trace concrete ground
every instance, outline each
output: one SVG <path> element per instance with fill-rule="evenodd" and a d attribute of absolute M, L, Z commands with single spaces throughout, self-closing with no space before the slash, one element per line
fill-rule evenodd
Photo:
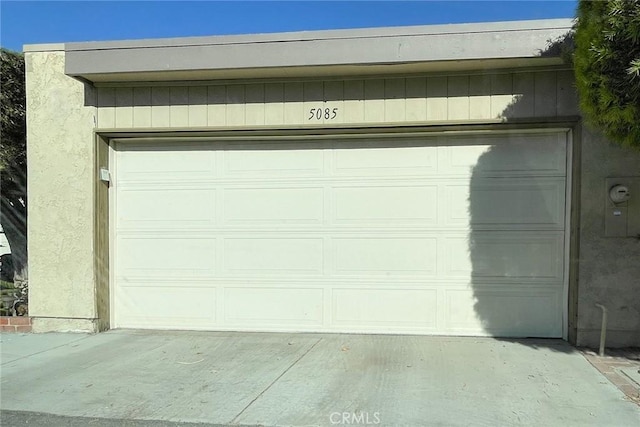
<path fill-rule="evenodd" d="M 640 426 L 640 408 L 604 377 L 577 350 L 562 341 L 548 340 L 507 341 L 485 338 L 430 337 L 408 336 L 130 331 L 122 330 L 93 335 L 61 334 L 1 334 L 1 425 L 58 426 L 190 426 L 197 422 L 221 425 L 309 426 L 356 425 L 404 426 L 459 425 Z"/>
<path fill-rule="evenodd" d="M 629 348 L 627 349 L 607 349 L 604 356 L 599 356 L 595 351 L 587 350 L 583 350 L 584 355 L 588 361 L 606 377 L 609 381 L 615 385 L 630 399 L 640 404 L 640 348 Z"/>

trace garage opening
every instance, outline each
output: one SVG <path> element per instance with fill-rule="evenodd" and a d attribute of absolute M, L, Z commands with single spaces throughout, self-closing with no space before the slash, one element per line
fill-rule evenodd
<path fill-rule="evenodd" d="M 294 331 L 476 335 L 511 337 L 562 337 L 564 328 L 567 155 L 567 131 L 537 131 L 344 137 L 290 138 L 255 140 L 118 140 L 113 144 L 112 230 L 112 327 L 170 329 L 258 331 Z"/>

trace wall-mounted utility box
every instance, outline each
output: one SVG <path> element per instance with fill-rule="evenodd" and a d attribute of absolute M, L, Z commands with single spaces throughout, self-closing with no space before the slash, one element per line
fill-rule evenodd
<path fill-rule="evenodd" d="M 627 177 L 607 178 L 605 181 L 605 236 L 610 237 L 633 237 L 640 236 L 640 176 L 636 177 Z"/>

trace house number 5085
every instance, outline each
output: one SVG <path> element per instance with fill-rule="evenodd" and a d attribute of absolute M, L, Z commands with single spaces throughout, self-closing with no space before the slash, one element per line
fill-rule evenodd
<path fill-rule="evenodd" d="M 323 118 L 326 120 L 332 120 L 336 118 L 338 111 L 338 107 L 332 109 L 330 108 L 311 108 L 309 111 L 309 115 L 308 120 L 322 120 Z"/>

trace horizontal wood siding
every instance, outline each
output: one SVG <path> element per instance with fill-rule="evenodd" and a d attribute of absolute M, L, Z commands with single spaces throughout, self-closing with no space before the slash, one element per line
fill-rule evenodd
<path fill-rule="evenodd" d="M 227 127 L 234 128 L 282 125 L 317 125 L 382 123 L 459 122 L 469 120 L 552 117 L 578 115 L 572 72 L 568 71 L 541 71 L 539 72 L 487 74 L 332 81 L 321 81 L 216 85 L 98 88 L 98 128 L 148 128 Z"/>

